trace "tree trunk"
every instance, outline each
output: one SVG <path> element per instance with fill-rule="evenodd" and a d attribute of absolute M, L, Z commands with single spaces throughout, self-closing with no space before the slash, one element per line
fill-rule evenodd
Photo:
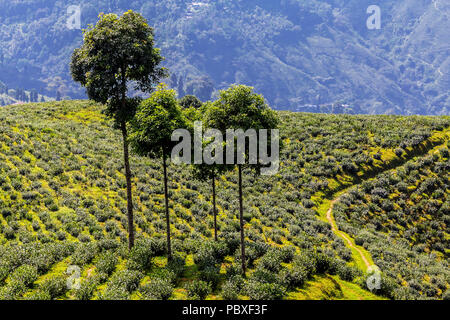
<path fill-rule="evenodd" d="M 239 177 L 239 199 L 240 219 L 240 225 L 241 245 L 241 252 L 242 270 L 244 276 L 246 272 L 246 267 L 245 246 L 244 226 L 243 211 L 243 205 L 242 184 L 242 165 L 238 165 Z"/>
<path fill-rule="evenodd" d="M 121 127 L 123 138 L 124 159 L 125 167 L 125 172 L 127 187 L 127 201 L 128 223 L 129 240 L 128 242 L 130 251 L 134 245 L 134 226 L 133 209 L 132 192 L 131 177 L 131 173 L 129 161 L 129 154 L 127 136 L 127 131 L 126 124 L 124 121 L 121 125 Z"/>
<path fill-rule="evenodd" d="M 214 223 L 214 237 L 216 242 L 218 241 L 217 228 L 217 219 L 216 200 L 216 195 L 215 180 L 216 180 L 214 175 L 212 178 L 212 191 L 213 191 L 212 195 L 213 205 Z"/>
<path fill-rule="evenodd" d="M 166 223 L 167 225 L 167 240 L 168 260 L 172 260 L 171 242 L 170 229 L 170 219 L 168 203 L 168 191 L 167 174 L 166 153 L 163 151 L 163 159 L 164 179 L 164 183 L 165 203 Z"/>

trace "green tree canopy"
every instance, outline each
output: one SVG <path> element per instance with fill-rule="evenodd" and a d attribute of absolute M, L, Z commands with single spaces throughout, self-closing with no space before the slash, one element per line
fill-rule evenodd
<path fill-rule="evenodd" d="M 130 140 L 134 151 L 139 155 L 152 157 L 170 156 L 172 148 L 178 143 L 172 141 L 171 137 L 174 130 L 184 128 L 190 127 L 178 103 L 175 90 L 169 90 L 165 84 L 160 84 L 152 95 L 147 99 L 142 102 L 139 106 L 132 124 L 130 135 Z"/>
<path fill-rule="evenodd" d="M 154 86 L 159 80 L 167 75 L 166 70 L 159 65 L 163 60 L 159 49 L 154 47 L 154 30 L 141 15 L 130 10 L 119 17 L 115 14 L 101 14 L 95 27 L 91 26 L 83 32 L 84 36 L 83 46 L 74 50 L 71 62 L 71 72 L 74 80 L 81 83 L 87 89 L 87 93 L 90 99 L 107 104 L 107 113 L 119 123 L 128 121 L 132 116 L 134 112 L 116 111 L 120 106 L 124 108 L 136 105 L 124 103 L 128 88 L 128 84 L 132 82 L 135 89 L 145 92 L 150 92 Z"/>
<path fill-rule="evenodd" d="M 180 104 L 183 109 L 186 109 L 192 107 L 198 109 L 204 104 L 195 96 L 193 95 L 187 95 L 180 99 Z"/>
<path fill-rule="evenodd" d="M 219 99 L 213 103 L 211 107 L 206 110 L 207 113 L 205 117 L 209 126 L 220 130 L 224 132 L 228 129 L 253 129 L 257 130 L 262 129 L 272 129 L 277 128 L 279 121 L 277 114 L 267 104 L 263 96 L 254 92 L 254 88 L 243 85 L 232 85 L 229 89 L 220 91 Z"/>

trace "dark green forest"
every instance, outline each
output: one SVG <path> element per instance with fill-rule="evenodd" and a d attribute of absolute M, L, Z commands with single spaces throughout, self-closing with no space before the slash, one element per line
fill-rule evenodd
<path fill-rule="evenodd" d="M 178 90 L 180 95 L 193 93 L 204 101 L 216 98 L 218 90 L 227 88 L 230 84 L 239 83 L 254 86 L 275 109 L 313 112 L 387 114 L 448 114 L 450 74 L 448 28 L 449 3 L 441 0 L 384 1 L 379 4 L 382 12 L 382 26 L 380 30 L 368 30 L 365 23 L 369 16 L 366 11 L 372 1 L 310 0 L 289 0 L 277 1 L 255 0 L 238 1 L 234 0 L 206 1 L 174 0 L 163 1 L 84 0 L 76 2 L 81 6 L 81 28 L 95 23 L 100 12 L 120 14 L 130 9 L 142 13 L 156 29 L 157 44 L 166 58 L 165 63 L 172 73 L 170 85 Z M 72 81 L 68 66 L 72 52 L 82 41 L 81 30 L 70 30 L 66 28 L 68 3 L 58 0 L 30 0 L 26 1 L 0 1 L 0 80 L 11 89 L 37 90 L 41 94 L 55 98 L 84 98 L 84 91 Z"/>

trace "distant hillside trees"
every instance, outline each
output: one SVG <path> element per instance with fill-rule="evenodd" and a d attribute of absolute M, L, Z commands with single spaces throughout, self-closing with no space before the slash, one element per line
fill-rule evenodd
<path fill-rule="evenodd" d="M 15 90 L 15 94 L 14 97 L 15 99 L 20 101 L 27 102 L 29 101 L 29 98 L 25 91 L 21 88 L 19 88 Z"/>
<path fill-rule="evenodd" d="M 151 92 L 155 83 L 166 76 L 166 70 L 159 65 L 163 59 L 158 48 L 154 48 L 154 30 L 141 15 L 130 10 L 119 17 L 114 14 L 100 15 L 99 20 L 96 25 L 88 28 L 84 33 L 84 41 L 82 46 L 74 50 L 71 61 L 71 72 L 73 79 L 86 88 L 89 98 L 106 105 L 105 114 L 115 121 L 115 127 L 121 130 L 123 139 L 123 148 L 127 189 L 127 202 L 129 245 L 130 250 L 134 245 L 133 205 L 132 195 L 131 172 L 129 158 L 127 125 L 133 117 L 139 102 L 138 99 L 131 99 L 127 97 L 130 82 L 136 89 L 145 92 Z"/>
<path fill-rule="evenodd" d="M 207 101 L 211 99 L 212 94 L 214 90 L 214 85 L 210 78 L 206 77 L 201 77 L 203 78 L 198 78 L 190 80 L 187 84 L 186 87 L 186 94 L 189 95 L 194 95 L 198 97 L 201 101 Z"/>
<path fill-rule="evenodd" d="M 38 93 L 34 88 L 30 93 L 30 102 L 38 102 Z"/>

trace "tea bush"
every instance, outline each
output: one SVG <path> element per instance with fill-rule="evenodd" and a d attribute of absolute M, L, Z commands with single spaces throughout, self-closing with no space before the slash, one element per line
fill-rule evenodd
<path fill-rule="evenodd" d="M 173 295 L 174 288 L 170 280 L 158 278 L 156 278 L 149 283 L 139 288 L 139 292 L 141 293 L 145 300 L 167 300 Z"/>
<path fill-rule="evenodd" d="M 205 300 L 206 296 L 211 292 L 211 285 L 207 282 L 199 280 L 194 280 L 192 281 L 186 285 L 186 289 L 188 297 L 195 300 Z"/>

